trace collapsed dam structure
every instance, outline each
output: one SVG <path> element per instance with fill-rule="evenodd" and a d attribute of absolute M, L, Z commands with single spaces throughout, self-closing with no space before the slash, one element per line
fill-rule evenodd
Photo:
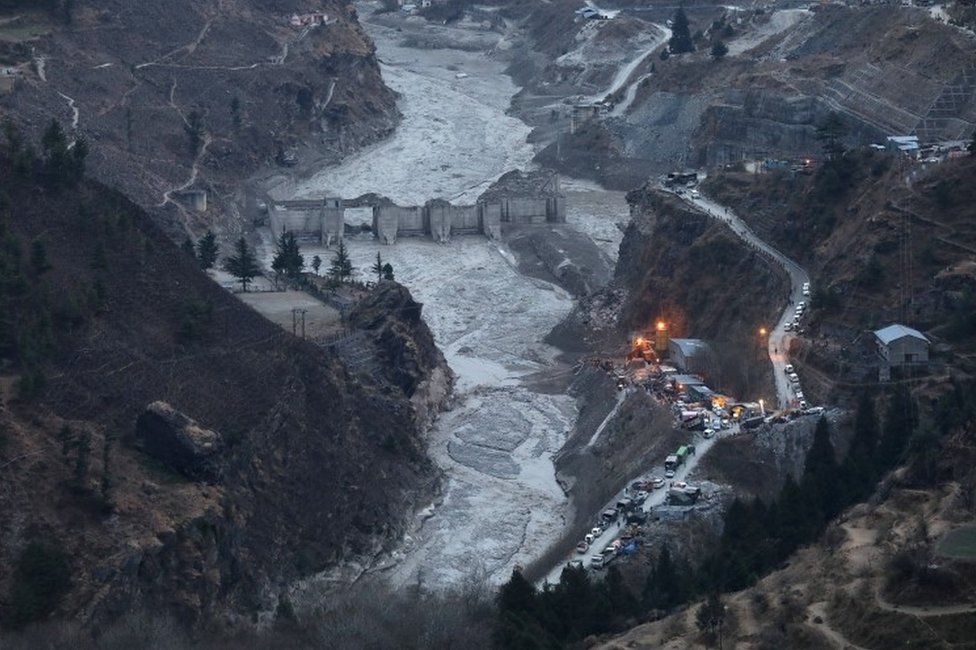
<path fill-rule="evenodd" d="M 490 238 L 501 236 L 502 224 L 522 225 L 548 223 L 564 223 L 566 219 L 565 197 L 560 188 L 558 174 L 547 171 L 525 173 L 514 170 L 501 177 L 472 205 L 454 205 L 443 199 L 434 199 L 417 206 L 399 206 L 388 200 L 372 195 L 350 200 L 334 197 L 269 202 L 270 227 L 275 238 L 286 232 L 293 232 L 299 239 L 312 240 L 329 246 L 343 237 L 345 226 L 344 213 L 347 208 L 371 207 L 372 211 L 372 232 L 383 244 L 394 244 L 398 237 L 415 237 L 428 236 L 440 243 L 446 242 L 454 235 L 482 234 Z"/>

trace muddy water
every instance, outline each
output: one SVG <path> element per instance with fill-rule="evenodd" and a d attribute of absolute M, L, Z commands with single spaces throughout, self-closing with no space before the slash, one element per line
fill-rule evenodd
<path fill-rule="evenodd" d="M 511 253 L 500 243 L 477 236 L 457 238 L 445 246 L 421 239 L 401 239 L 393 246 L 382 246 L 366 236 L 347 240 L 355 267 L 369 269 L 378 251 L 394 268 L 396 276 L 424 306 L 424 315 L 457 378 L 458 401 L 429 432 L 429 453 L 446 475 L 442 498 L 418 518 L 416 529 L 386 562 L 381 573 L 395 586 L 420 583 L 429 588 L 452 585 L 474 572 L 494 582 L 506 579 L 515 563 L 528 563 L 558 537 L 569 514 L 567 501 L 555 478 L 552 459 L 571 433 L 577 414 L 575 401 L 568 396 L 537 393 L 524 386 L 520 378 L 552 366 L 556 351 L 541 340 L 572 309 L 573 299 L 557 286 L 518 274 Z M 512 168 L 530 168 L 533 149 L 526 141 L 530 128 L 505 112 L 517 89 L 503 72 L 504 63 L 476 53 L 450 49 L 420 50 L 400 46 L 398 32 L 366 23 L 376 43 L 386 82 L 399 93 L 403 123 L 391 138 L 357 154 L 338 166 L 324 169 L 297 187 L 297 195 L 311 196 L 334 192 L 347 198 L 374 191 L 403 204 L 418 204 L 435 197 L 471 203 L 491 181 Z M 589 183 L 568 183 L 569 221 L 595 240 L 608 257 L 614 257 L 621 237 L 617 223 L 628 218 L 622 193 L 607 192 Z M 331 251 L 304 247 L 304 255 L 331 258 Z"/>

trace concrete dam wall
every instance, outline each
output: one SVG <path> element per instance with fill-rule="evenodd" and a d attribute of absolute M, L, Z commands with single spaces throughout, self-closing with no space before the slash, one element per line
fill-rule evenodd
<path fill-rule="evenodd" d="M 373 234 L 384 244 L 394 244 L 399 237 L 429 236 L 436 242 L 446 242 L 454 235 L 482 234 L 490 238 L 498 238 L 501 234 L 501 223 L 523 224 L 562 223 L 566 221 L 565 198 L 560 195 L 533 197 L 495 197 L 470 205 L 453 205 L 443 200 L 431 200 L 421 206 L 400 206 L 393 204 L 376 204 L 372 206 Z M 294 232 L 299 239 L 312 240 L 329 245 L 343 237 L 345 203 L 339 198 L 327 197 L 322 199 L 273 202 L 270 209 L 270 224 L 273 236 L 279 238 L 283 232 Z"/>

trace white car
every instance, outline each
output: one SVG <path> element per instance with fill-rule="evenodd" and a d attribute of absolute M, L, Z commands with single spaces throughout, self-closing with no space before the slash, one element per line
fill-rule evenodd
<path fill-rule="evenodd" d="M 808 405 L 806 401 L 801 400 L 799 404 L 800 408 L 803 409 L 807 409 L 808 407 Z"/>
<path fill-rule="evenodd" d="M 806 306 L 806 302 L 804 301 L 800 301 L 797 306 L 801 309 L 805 309 Z"/>
<path fill-rule="evenodd" d="M 792 331 L 793 327 L 793 323 L 791 322 L 787 322 L 784 326 L 784 331 L 788 331 L 786 332 Z"/>
<path fill-rule="evenodd" d="M 577 545 L 576 549 L 577 553 L 582 554 L 586 553 L 589 549 L 589 543 L 586 541 L 582 541 Z"/>
<path fill-rule="evenodd" d="M 670 479 L 674 477 L 675 475 L 675 471 L 670 469 L 665 472 L 665 478 Z"/>
<path fill-rule="evenodd" d="M 658 489 L 664 487 L 665 481 L 659 477 L 654 477 L 651 481 L 652 486 L 654 489 Z"/>
<path fill-rule="evenodd" d="M 711 428 L 708 428 L 703 431 L 703 437 L 707 439 L 712 438 L 715 434 L 715 430 Z"/>
<path fill-rule="evenodd" d="M 604 564 L 604 555 L 591 555 L 591 562 L 590 567 L 597 569 L 602 568 Z"/>
<path fill-rule="evenodd" d="M 794 366 L 791 364 L 787 364 L 784 369 L 785 374 L 790 375 L 790 374 L 794 374 Z"/>
<path fill-rule="evenodd" d="M 799 383 L 799 379 L 798 375 L 794 372 L 789 375 L 789 378 L 792 383 Z"/>

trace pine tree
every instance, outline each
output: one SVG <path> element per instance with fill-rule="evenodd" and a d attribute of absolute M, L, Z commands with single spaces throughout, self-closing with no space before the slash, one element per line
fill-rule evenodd
<path fill-rule="evenodd" d="M 696 625 L 709 641 L 713 641 L 720 633 L 726 617 L 726 608 L 720 596 L 717 592 L 712 592 L 700 607 L 696 615 Z"/>
<path fill-rule="evenodd" d="M 722 58 L 728 54 L 729 50 L 727 46 L 720 40 L 713 42 L 710 54 L 714 59 L 718 59 Z"/>
<path fill-rule="evenodd" d="M 878 437 L 878 426 L 873 397 L 867 392 L 863 392 L 859 400 L 855 416 L 853 436 L 844 464 L 844 476 L 848 498 L 852 501 L 857 501 L 868 495 L 872 489 L 877 475 L 876 456 Z"/>
<path fill-rule="evenodd" d="M 253 252 L 248 246 L 246 240 L 242 237 L 235 243 L 235 254 L 224 261 L 224 269 L 239 280 L 242 285 L 242 289 L 246 292 L 251 281 L 259 275 L 260 271 L 256 258 Z"/>
<path fill-rule="evenodd" d="M 830 112 L 823 123 L 816 128 L 816 137 L 820 142 L 825 154 L 829 160 L 835 160 L 843 156 L 845 150 L 842 141 L 848 132 L 848 128 L 840 117 L 836 112 Z"/>
<path fill-rule="evenodd" d="M 197 258 L 202 269 L 207 270 L 213 268 L 218 258 L 219 248 L 215 235 L 211 230 L 207 230 L 204 236 L 200 238 L 197 247 Z"/>
<path fill-rule="evenodd" d="M 196 248 L 191 238 L 188 235 L 184 240 L 181 246 L 182 251 L 188 255 L 196 258 Z"/>
<path fill-rule="evenodd" d="M 204 130 L 202 116 L 198 111 L 194 110 L 188 116 L 184 127 L 189 139 L 189 147 L 191 155 L 195 158 L 199 153 L 203 143 Z"/>
<path fill-rule="evenodd" d="M 889 396 L 885 418 L 877 455 L 878 467 L 880 471 L 885 472 L 895 467 L 900 460 L 913 431 L 917 424 L 917 413 L 914 401 L 909 390 L 905 387 L 901 387 Z"/>
<path fill-rule="evenodd" d="M 318 275 L 322 262 L 322 258 L 318 255 L 314 255 L 312 262 L 312 267 L 316 275 Z"/>
<path fill-rule="evenodd" d="M 818 528 L 824 523 L 838 514 L 843 506 L 838 465 L 834 448 L 831 442 L 829 424 L 825 418 L 821 416 L 816 426 L 813 443 L 807 454 L 801 487 L 803 491 L 816 499 L 818 519 Z"/>
<path fill-rule="evenodd" d="M 273 270 L 277 273 L 284 274 L 289 280 L 296 281 L 300 279 L 304 266 L 304 259 L 302 255 L 295 235 L 291 232 L 283 232 L 278 240 L 276 252 L 271 265 Z"/>
<path fill-rule="evenodd" d="M 70 183 L 73 184 L 84 178 L 86 167 L 86 162 L 89 151 L 87 140 L 82 136 L 77 137 L 71 150 L 70 173 Z"/>
<path fill-rule="evenodd" d="M 340 238 L 337 250 L 330 267 L 330 274 L 336 281 L 341 282 L 348 278 L 352 275 L 354 268 L 351 263 L 348 253 L 343 241 Z"/>
<path fill-rule="evenodd" d="M 52 188 L 71 184 L 76 177 L 72 160 L 68 147 L 67 139 L 60 125 L 56 120 L 52 119 L 42 138 L 43 166 L 45 180 Z"/>
<path fill-rule="evenodd" d="M 392 265 L 389 263 L 385 263 L 383 266 L 383 280 L 391 281 L 395 281 L 394 271 Z"/>
<path fill-rule="evenodd" d="M 672 22 L 672 35 L 669 41 L 669 49 L 672 54 L 688 53 L 694 51 L 694 45 L 691 35 L 689 22 L 686 14 L 683 9 L 679 7 L 676 12 Z"/>
<path fill-rule="evenodd" d="M 384 265 L 383 264 L 380 252 L 378 251 L 376 255 L 376 260 L 371 269 L 377 276 L 377 281 L 383 280 Z"/>

